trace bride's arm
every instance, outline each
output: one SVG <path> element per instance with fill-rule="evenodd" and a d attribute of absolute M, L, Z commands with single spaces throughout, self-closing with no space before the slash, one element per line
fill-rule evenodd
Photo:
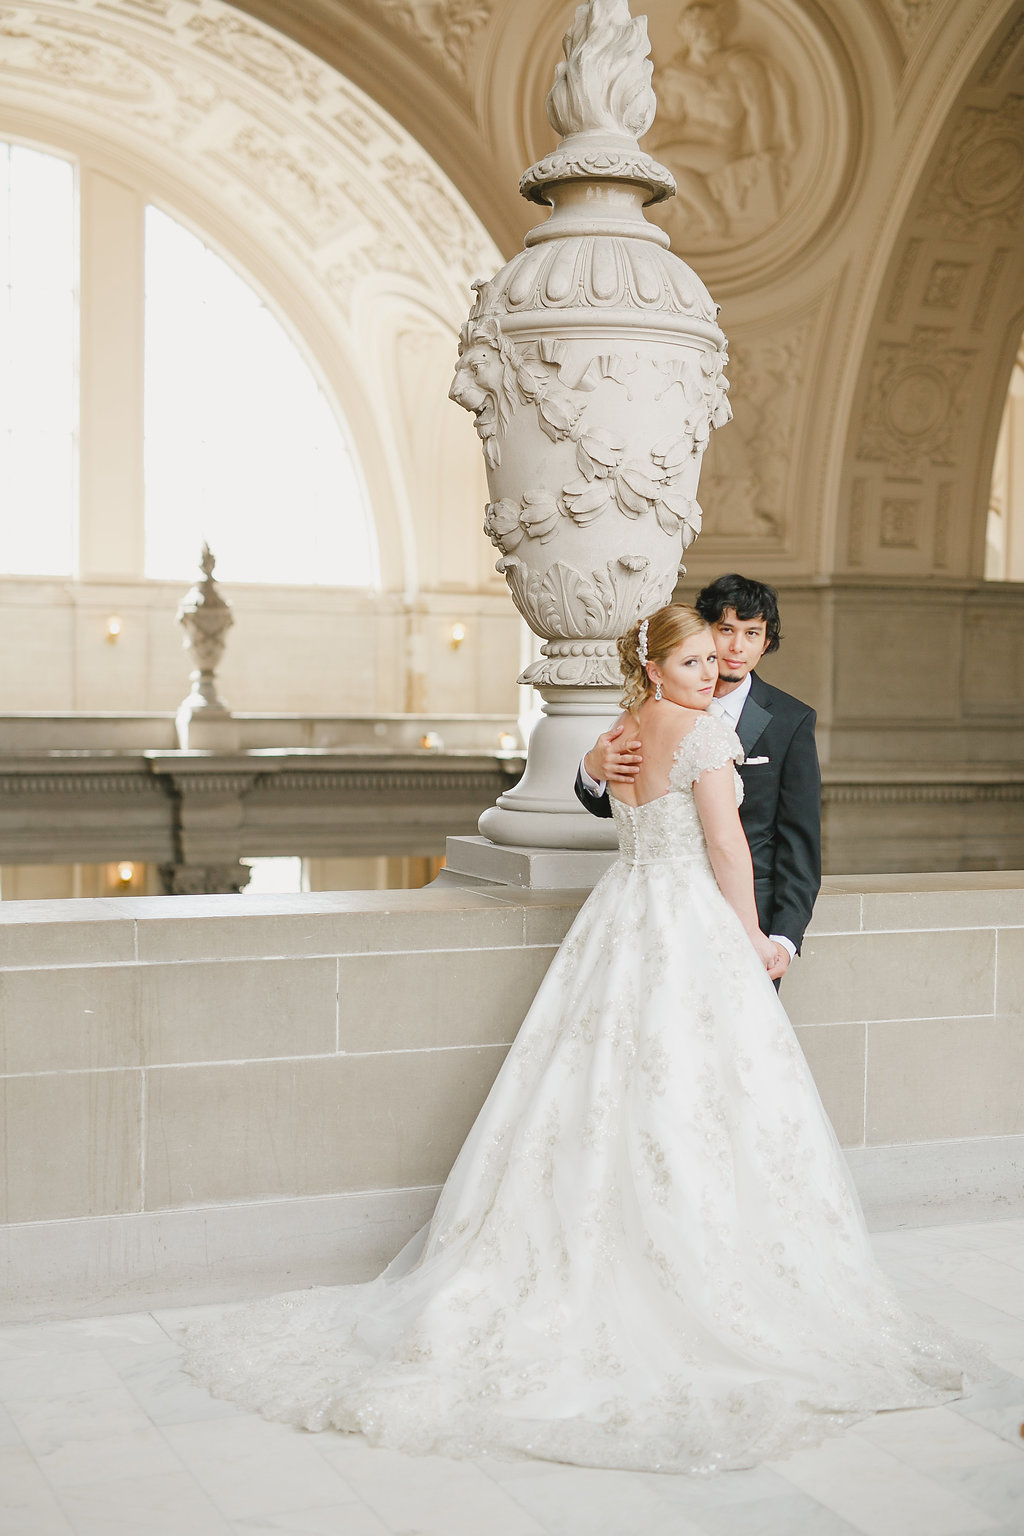
<path fill-rule="evenodd" d="M 754 897 L 752 865 L 749 847 L 741 825 L 735 799 L 733 766 L 731 762 L 720 768 L 706 770 L 694 784 L 694 798 L 700 818 L 714 875 L 722 893 L 739 917 L 759 957 L 768 969 L 775 963 L 775 945 L 760 930 Z"/>

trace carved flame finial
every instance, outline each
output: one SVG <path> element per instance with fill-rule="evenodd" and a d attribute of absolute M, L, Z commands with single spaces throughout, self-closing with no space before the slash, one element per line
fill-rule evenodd
<path fill-rule="evenodd" d="M 590 0 L 577 8 L 574 22 L 562 41 L 566 59 L 557 65 L 554 85 L 546 102 L 549 121 L 562 137 L 592 131 L 609 132 L 638 139 L 648 132 L 656 114 L 656 99 L 651 85 L 652 71 L 646 17 L 632 18 L 627 0 Z"/>

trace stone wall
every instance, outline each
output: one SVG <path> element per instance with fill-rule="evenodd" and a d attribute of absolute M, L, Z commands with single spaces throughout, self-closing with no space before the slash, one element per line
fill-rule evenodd
<path fill-rule="evenodd" d="M 6 1318 L 205 1300 L 368 1276 L 422 1223 L 580 900 L 579 892 L 528 892 L 450 879 L 423 892 L 0 903 L 0 1108 L 7 1158 L 0 1196 L 0 1294 Z M 1024 874 L 829 879 L 802 957 L 782 993 L 859 1182 L 870 1219 L 879 1225 L 947 1219 L 1019 1203 L 1024 1142 Z"/>

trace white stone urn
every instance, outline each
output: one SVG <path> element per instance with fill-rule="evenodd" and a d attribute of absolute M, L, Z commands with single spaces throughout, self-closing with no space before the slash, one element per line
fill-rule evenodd
<path fill-rule="evenodd" d="M 191 653 L 195 664 L 190 676 L 190 692 L 180 706 L 176 716 L 177 736 L 182 750 L 211 750 L 232 751 L 237 749 L 238 733 L 227 704 L 219 697 L 216 681 L 216 669 L 224 652 L 227 632 L 234 622 L 231 606 L 221 593 L 213 573 L 216 561 L 208 545 L 204 542 L 200 564 L 204 579 L 191 587 L 179 605 L 175 619 L 184 629 L 183 647 Z"/>
<path fill-rule="evenodd" d="M 627 0 L 592 0 L 578 8 L 547 104 L 549 120 L 562 137 L 558 149 L 525 172 L 520 189 L 526 198 L 551 207 L 550 217 L 526 236 L 524 249 L 490 281 L 476 282 L 477 300 L 464 327 L 451 398 L 474 413 L 486 460 L 490 499 L 484 523 L 519 611 L 542 641 L 542 657 L 518 678 L 541 692 L 545 712 L 531 739 L 525 776 L 480 818 L 480 832 L 497 843 L 543 847 L 601 847 L 614 845 L 613 829 L 581 811 L 572 793 L 577 760 L 617 712 L 620 684 L 615 637 L 671 599 L 683 552 L 700 530 L 697 481 L 710 430 L 731 418 L 722 368 L 728 359 L 715 304 L 697 275 L 668 249 L 668 237 L 644 217 L 644 206 L 674 194 L 672 175 L 638 147 L 655 115 L 646 18 L 631 18 Z"/>

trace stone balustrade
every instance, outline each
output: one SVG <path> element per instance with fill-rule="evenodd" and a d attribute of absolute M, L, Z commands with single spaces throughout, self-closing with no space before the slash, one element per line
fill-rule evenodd
<path fill-rule="evenodd" d="M 580 900 L 580 893 L 517 890 L 449 878 L 424 891 L 269 897 L 188 897 L 0 904 L 0 1103 L 7 1156 L 0 1212 L 0 1315 L 9 1318 L 201 1301 L 370 1275 L 421 1225 Z M 1024 873 L 827 879 L 804 951 L 782 991 L 875 1226 L 938 1221 L 1019 1207 L 1024 1197 Z"/>

